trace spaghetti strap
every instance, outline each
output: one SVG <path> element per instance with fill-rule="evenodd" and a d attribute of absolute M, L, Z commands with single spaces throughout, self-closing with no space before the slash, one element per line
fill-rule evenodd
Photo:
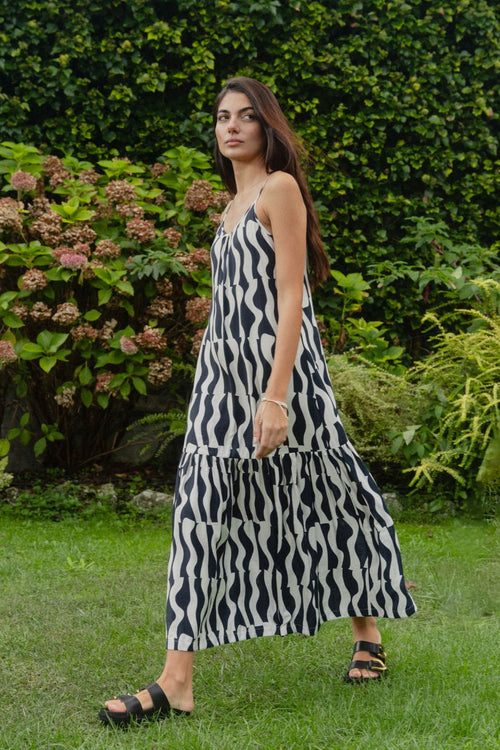
<path fill-rule="evenodd" d="M 231 231 L 233 231 L 235 227 L 239 225 L 242 220 L 246 215 L 252 207 L 255 207 L 268 180 L 270 176 L 270 173 L 264 181 L 261 186 L 256 197 L 248 207 L 242 214 Z M 229 202 L 225 208 L 221 218 L 220 225 L 225 232 L 224 223 L 231 210 L 234 199 Z"/>

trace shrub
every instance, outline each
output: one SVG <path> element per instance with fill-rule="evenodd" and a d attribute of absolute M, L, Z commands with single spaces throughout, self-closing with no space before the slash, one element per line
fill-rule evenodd
<path fill-rule="evenodd" d="M 432 498 L 431 508 L 439 510 L 447 498 L 452 499 L 457 507 L 472 510 L 487 507 L 490 511 L 499 495 L 500 478 L 500 283 L 492 279 L 476 281 L 483 300 L 483 310 L 471 309 L 461 311 L 472 320 L 469 329 L 454 334 L 442 328 L 435 338 L 435 351 L 415 366 L 409 374 L 410 379 L 425 396 L 425 406 L 411 432 L 395 436 L 395 448 L 404 452 L 408 458 L 414 453 L 415 445 L 420 446 L 417 460 L 412 460 L 415 484 L 419 495 L 425 493 Z M 431 314 L 430 321 L 435 327 L 440 325 L 438 318 Z"/>
<path fill-rule="evenodd" d="M 8 196 L 0 201 L 0 269 L 2 288 L 0 298 L 0 393 L 4 399 L 14 397 L 24 412 L 8 437 L 34 443 L 35 454 L 50 464 L 72 469 L 113 449 L 125 430 L 135 401 L 152 390 L 164 389 L 166 407 L 183 404 L 190 389 L 192 369 L 192 338 L 207 319 L 210 288 L 208 242 L 227 195 L 215 189 L 221 185 L 208 169 L 208 160 L 201 153 L 182 147 L 168 151 L 151 167 L 125 159 L 101 160 L 95 165 L 69 157 L 42 156 L 32 147 L 6 142 L 0 147 L 0 170 Z"/>
<path fill-rule="evenodd" d="M 403 486 L 407 484 L 403 472 L 407 465 L 405 456 L 393 453 L 390 432 L 395 429 L 404 430 L 407 425 L 414 423 L 418 415 L 420 398 L 416 387 L 402 376 L 392 374 L 359 359 L 350 359 L 344 355 L 336 355 L 328 359 L 329 370 L 340 415 L 349 438 L 362 457 L 369 465 L 374 474 L 393 485 Z"/>

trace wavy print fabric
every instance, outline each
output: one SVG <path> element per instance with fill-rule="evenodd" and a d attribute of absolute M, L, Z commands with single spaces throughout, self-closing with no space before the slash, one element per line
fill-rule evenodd
<path fill-rule="evenodd" d="M 317 327 L 306 273 L 304 278 L 302 331 L 287 400 L 289 407 L 288 441 L 268 457 L 257 461 L 252 443 L 254 416 L 271 371 L 277 322 L 273 238 L 256 217 L 255 202 L 230 234 L 219 228 L 212 247 L 213 297 L 209 320 L 198 360 L 185 440 L 176 482 L 167 604 L 167 649 L 196 650 L 259 636 L 294 633 L 315 634 L 323 621 L 350 616 L 405 617 L 415 612 L 414 603 L 406 590 L 395 528 L 376 484 L 349 441 L 340 422 Z"/>

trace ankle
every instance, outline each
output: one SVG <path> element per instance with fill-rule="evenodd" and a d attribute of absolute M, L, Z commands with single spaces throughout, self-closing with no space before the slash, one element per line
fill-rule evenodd
<path fill-rule="evenodd" d="M 377 627 L 376 619 L 372 617 L 367 617 L 365 618 L 352 618 L 353 638 L 355 642 L 360 641 L 368 641 L 374 643 L 381 643 L 381 635 Z"/>

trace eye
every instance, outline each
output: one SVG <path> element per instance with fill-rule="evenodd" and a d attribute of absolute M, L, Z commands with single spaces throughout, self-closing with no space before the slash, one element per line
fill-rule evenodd
<path fill-rule="evenodd" d="M 228 115 L 226 114 L 219 114 L 216 121 L 221 122 L 225 120 L 228 119 Z"/>

